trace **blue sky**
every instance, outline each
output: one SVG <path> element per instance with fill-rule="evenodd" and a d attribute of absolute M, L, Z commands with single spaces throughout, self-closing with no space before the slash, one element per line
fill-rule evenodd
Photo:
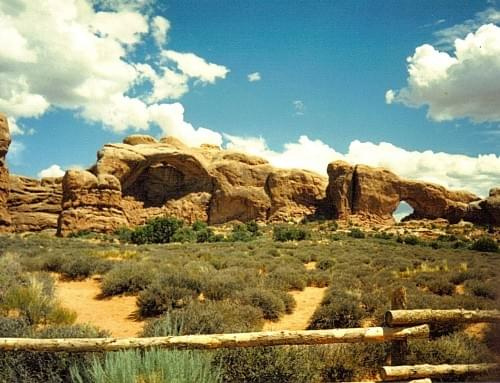
<path fill-rule="evenodd" d="M 105 143 L 118 142 L 128 134 L 177 135 L 194 147 L 204 140 L 267 157 L 274 165 L 300 167 L 322 172 L 330 160 L 341 159 L 387 167 L 402 176 L 436 182 L 452 188 L 465 188 L 484 195 L 490 187 L 500 185 L 500 84 L 500 7 L 493 1 L 215 1 L 187 0 L 169 1 L 57 0 L 53 1 L 5 0 L 0 6 L 0 39 L 18 42 L 18 48 L 0 54 L 0 112 L 7 113 L 16 132 L 9 159 L 10 172 L 37 177 L 43 169 L 52 169 L 42 175 L 58 174 L 71 166 L 88 166 L 95 161 L 96 151 Z M 29 22 L 37 17 L 44 20 L 36 27 Z M 455 45 L 456 37 L 464 43 Z"/>

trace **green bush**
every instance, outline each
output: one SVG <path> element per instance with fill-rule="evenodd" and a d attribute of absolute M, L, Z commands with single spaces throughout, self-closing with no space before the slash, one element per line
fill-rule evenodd
<path fill-rule="evenodd" d="M 464 270 L 466 271 L 462 271 L 455 274 L 450 278 L 450 282 L 451 282 L 457 285 L 463 283 L 468 280 L 476 279 L 477 280 L 481 280 L 485 278 L 485 274 L 477 270 Z"/>
<path fill-rule="evenodd" d="M 313 269 L 315 270 L 309 270 L 307 274 L 307 284 L 308 286 L 317 287 L 326 287 L 330 284 L 331 280 L 331 273 L 328 271 L 326 271 L 318 269 Z"/>
<path fill-rule="evenodd" d="M 322 270 L 327 270 L 335 266 L 335 260 L 331 258 L 320 258 L 316 265 L 316 268 Z"/>
<path fill-rule="evenodd" d="M 0 354 L 0 382 L 12 382 L 35 383 L 41 382 L 56 383 L 64 383 L 72 381 L 70 371 L 73 368 L 83 368 L 91 361 L 93 357 L 92 353 L 41 352 L 19 351 L 5 351 Z M 66 326 L 48 327 L 36 333 L 31 327 L 10 336 L 30 337 L 43 338 L 92 338 L 110 336 L 107 333 L 86 325 L 75 325 L 71 326 Z M 0 320 L 0 330 L 2 326 Z"/>
<path fill-rule="evenodd" d="M 116 229 L 114 233 L 118 238 L 120 241 L 125 242 L 132 242 L 132 236 L 133 230 L 127 227 L 121 227 L 117 229 Z"/>
<path fill-rule="evenodd" d="M 279 266 L 270 272 L 266 277 L 266 285 L 272 287 L 278 288 L 284 290 L 302 290 L 306 287 L 307 283 L 307 279 L 306 275 L 304 271 L 300 271 L 290 266 Z"/>
<path fill-rule="evenodd" d="M 361 239 L 366 237 L 366 235 L 361 229 L 357 228 L 352 228 L 349 233 L 349 236 L 353 238 Z"/>
<path fill-rule="evenodd" d="M 231 233 L 228 238 L 228 241 L 233 242 L 247 242 L 252 240 L 255 238 L 254 233 L 248 230 L 246 225 L 244 224 L 239 224 L 234 226 Z"/>
<path fill-rule="evenodd" d="M 420 243 L 420 240 L 417 236 L 413 235 L 408 235 L 403 238 L 404 243 L 408 245 L 416 245 Z"/>
<path fill-rule="evenodd" d="M 135 293 L 145 289 L 149 285 L 153 282 L 156 273 L 147 265 L 141 264 L 134 262 L 126 262 L 116 266 L 110 271 L 104 275 L 101 286 L 101 291 L 104 296 L 111 296 L 126 293 Z"/>
<path fill-rule="evenodd" d="M 182 335 L 195 334 L 234 333 L 241 332 L 258 331 L 262 328 L 263 318 L 261 310 L 252 306 L 230 301 L 207 301 L 203 302 L 193 301 L 185 307 L 181 309 L 172 311 L 161 317 L 147 322 L 144 328 L 143 336 L 166 336 L 178 333 Z"/>
<path fill-rule="evenodd" d="M 250 383 L 293 383 L 318 382 L 318 360 L 309 356 L 310 352 L 306 347 L 270 347 L 248 348 L 229 350 L 221 350 L 216 353 L 214 364 L 216 366 L 221 366 L 223 379 L 224 382 L 237 383 L 243 382 Z"/>
<path fill-rule="evenodd" d="M 470 291 L 476 296 L 494 300 L 498 297 L 498 288 L 491 283 L 484 282 L 476 280 L 469 280 L 465 282 L 465 287 Z"/>
<path fill-rule="evenodd" d="M 135 229 L 131 234 L 131 241 L 136 244 L 159 243 L 169 243 L 177 230 L 183 227 L 183 221 L 173 217 L 165 217 L 161 218 L 156 218 L 149 220 L 146 224 Z"/>
<path fill-rule="evenodd" d="M 498 246 L 497 242 L 493 239 L 485 236 L 478 239 L 472 243 L 471 248 L 472 250 L 484 252 L 498 252 L 499 247 Z"/>
<path fill-rule="evenodd" d="M 175 231 L 170 240 L 170 242 L 191 243 L 197 242 L 197 234 L 195 231 L 188 227 L 182 227 Z"/>
<path fill-rule="evenodd" d="M 212 368 L 212 357 L 210 353 L 201 351 L 181 350 L 164 350 L 154 349 L 146 351 L 121 351 L 113 353 L 106 353 L 103 359 L 94 358 L 90 366 L 86 368 L 73 368 L 71 372 L 73 381 L 77 383 L 129 383 L 192 382 L 221 382 L 220 373 L 217 368 Z"/>
<path fill-rule="evenodd" d="M 361 303 L 353 296 L 336 292 L 332 287 L 327 293 L 320 306 L 314 313 L 308 326 L 308 329 L 324 329 L 339 328 L 360 327 L 360 322 L 366 313 L 361 307 Z"/>
<path fill-rule="evenodd" d="M 432 293 L 439 295 L 451 295 L 454 293 L 455 289 L 455 285 L 443 277 L 435 276 L 434 278 L 427 283 L 427 286 Z"/>
<path fill-rule="evenodd" d="M 139 314 L 143 317 L 147 317 L 159 315 L 174 309 L 181 308 L 185 306 L 198 295 L 196 291 L 182 287 L 172 286 L 163 286 L 159 284 L 154 284 L 140 292 L 136 302 Z"/>
<path fill-rule="evenodd" d="M 275 226 L 273 229 L 273 240 L 283 242 L 288 241 L 300 241 L 305 240 L 310 238 L 310 233 L 304 229 L 298 227 L 287 225 L 283 225 L 279 226 Z"/>
<path fill-rule="evenodd" d="M 269 290 L 258 288 L 250 288 L 241 292 L 238 296 L 242 303 L 251 305 L 262 310 L 263 316 L 266 319 L 273 321 L 277 321 L 286 311 L 286 307 L 284 302 L 276 293 Z"/>
<path fill-rule="evenodd" d="M 72 279 L 84 279 L 89 277 L 94 274 L 98 274 L 103 273 L 109 270 L 112 265 L 112 261 L 98 258 L 99 257 L 85 256 L 76 256 L 65 260 L 61 267 L 60 271 L 65 278 Z"/>

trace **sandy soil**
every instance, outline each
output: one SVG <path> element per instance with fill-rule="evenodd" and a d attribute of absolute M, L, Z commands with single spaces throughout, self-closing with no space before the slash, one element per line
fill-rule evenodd
<path fill-rule="evenodd" d="M 78 316 L 75 323 L 89 323 L 103 329 L 107 330 L 115 337 L 130 337 L 138 335 L 142 330 L 144 323 L 143 321 L 136 321 L 133 317 L 134 312 L 137 308 L 135 302 L 137 297 L 131 296 L 124 296 L 102 299 L 98 299 L 100 292 L 100 286 L 98 281 L 93 279 L 88 279 L 83 281 L 58 281 L 56 284 L 56 295 L 63 306 L 76 312 Z"/>
<path fill-rule="evenodd" d="M 314 261 L 310 261 L 312 262 L 309 262 L 304 265 L 307 270 L 312 270 L 316 269 L 316 262 Z"/>
<path fill-rule="evenodd" d="M 297 305 L 293 313 L 285 315 L 277 322 L 266 321 L 263 328 L 264 331 L 279 330 L 303 330 L 307 328 L 308 323 L 314 312 L 321 302 L 327 288 L 307 287 L 302 291 L 292 291 L 291 293 L 295 298 Z"/>

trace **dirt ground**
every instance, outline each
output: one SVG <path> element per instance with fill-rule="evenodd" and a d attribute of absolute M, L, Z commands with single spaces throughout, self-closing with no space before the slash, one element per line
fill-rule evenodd
<path fill-rule="evenodd" d="M 321 288 L 317 287 L 307 287 L 302 291 L 292 291 L 291 293 L 295 298 L 297 305 L 293 313 L 291 314 L 284 315 L 279 321 L 275 322 L 266 321 L 263 330 L 265 331 L 278 330 L 305 330 L 311 317 L 316 309 L 320 304 L 327 289 L 326 287 Z"/>
<path fill-rule="evenodd" d="M 89 323 L 103 329 L 107 330 L 115 337 L 130 337 L 137 336 L 142 330 L 144 323 L 143 321 L 136 321 L 134 318 L 134 312 L 137 308 L 135 303 L 137 298 L 133 296 L 124 296 L 101 299 L 97 299 L 101 291 L 99 281 L 92 279 L 88 279 L 83 281 L 57 281 L 56 286 L 56 295 L 63 306 L 76 312 L 78 316 L 77 317 L 76 323 Z"/>

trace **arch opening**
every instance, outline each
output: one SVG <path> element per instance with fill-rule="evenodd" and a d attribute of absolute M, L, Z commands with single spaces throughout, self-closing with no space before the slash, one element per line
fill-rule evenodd
<path fill-rule="evenodd" d="M 410 204 L 403 200 L 402 200 L 392 214 L 395 221 L 395 222 L 399 222 L 403 221 L 408 217 L 414 213 L 414 209 L 413 208 Z"/>

